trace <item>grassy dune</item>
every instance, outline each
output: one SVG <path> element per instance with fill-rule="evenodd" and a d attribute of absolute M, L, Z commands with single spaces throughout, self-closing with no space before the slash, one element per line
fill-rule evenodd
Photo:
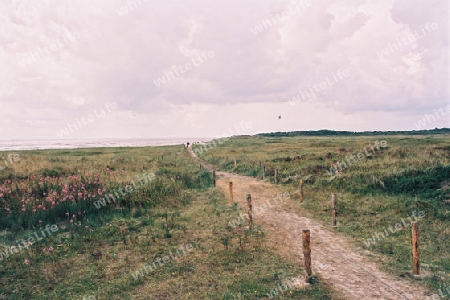
<path fill-rule="evenodd" d="M 450 206 L 443 201 L 450 199 L 450 140 L 448 135 L 402 136 L 390 136 L 324 137 L 238 137 L 222 143 L 217 142 L 202 146 L 196 145 L 194 149 L 205 160 L 225 170 L 262 179 L 264 175 L 260 164 L 265 167 L 265 180 L 274 182 L 275 169 L 279 170 L 280 184 L 295 197 L 299 197 L 299 179 L 304 180 L 305 201 L 301 207 L 306 208 L 309 215 L 320 220 L 327 225 L 331 225 L 330 194 L 335 192 L 338 197 L 338 226 L 334 229 L 353 238 L 357 246 L 374 251 L 381 255 L 382 264 L 385 269 L 397 275 L 411 277 L 411 267 L 410 224 L 414 217 L 409 217 L 420 212 L 423 218 L 417 218 L 420 226 L 420 251 L 423 275 L 420 279 L 435 290 L 450 283 Z M 340 164 L 342 168 L 341 172 L 330 174 L 330 167 Z M 377 142 L 385 141 L 385 147 L 370 149 Z M 349 162 L 345 160 L 362 152 L 361 159 L 355 159 Z M 296 206 L 300 211 L 300 203 Z M 345 168 L 342 162 L 347 162 Z"/>
<path fill-rule="evenodd" d="M 263 227 L 249 233 L 244 227 L 229 227 L 228 222 L 238 217 L 243 211 L 236 206 L 227 206 L 227 200 L 218 188 L 211 188 L 211 174 L 192 163 L 183 146 L 164 147 L 31 151 L 18 152 L 21 159 L 0 172 L 0 298 L 13 299 L 267 299 L 267 294 L 286 279 L 299 275 L 304 270 L 286 262 L 267 245 Z M 331 293 L 317 281 L 310 289 L 285 291 L 278 299 L 331 299 Z M 47 225 L 56 226 L 56 232 L 44 230 Z"/>

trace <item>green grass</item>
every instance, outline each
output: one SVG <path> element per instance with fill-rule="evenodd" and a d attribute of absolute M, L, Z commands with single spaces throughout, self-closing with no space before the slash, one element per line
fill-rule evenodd
<path fill-rule="evenodd" d="M 260 164 L 265 167 L 265 180 L 274 183 L 275 168 L 279 170 L 280 184 L 295 197 L 299 197 L 299 179 L 304 180 L 305 201 L 301 207 L 306 209 L 310 215 L 327 225 L 331 224 L 330 193 L 336 193 L 338 197 L 338 226 L 334 229 L 351 237 L 362 247 L 386 256 L 383 266 L 388 271 L 400 276 L 409 276 L 411 269 L 410 228 L 405 228 L 392 234 L 373 245 L 368 247 L 363 241 L 407 218 L 415 211 L 425 211 L 425 218 L 419 219 L 420 229 L 420 248 L 422 269 L 431 274 L 423 279 L 433 290 L 450 283 L 450 270 L 448 262 L 450 258 L 450 206 L 443 201 L 450 198 L 450 190 L 441 189 L 450 179 L 450 140 L 447 135 L 407 136 L 390 136 L 300 137 L 236 137 L 223 144 L 211 145 L 205 149 L 196 145 L 194 149 L 204 149 L 200 157 L 224 170 L 263 179 L 263 172 Z M 331 166 L 363 151 L 376 141 L 386 140 L 387 147 L 379 150 L 374 154 L 343 169 L 342 173 L 331 176 L 326 173 Z M 300 212 L 300 203 L 296 207 Z"/>
<path fill-rule="evenodd" d="M 0 181 L 4 193 L 0 213 L 0 252 L 6 246 L 16 245 L 18 239 L 32 236 L 46 225 L 58 224 L 58 232 L 0 261 L 0 291 L 9 299 L 98 299 L 267 299 L 266 294 L 284 280 L 304 273 L 298 265 L 291 264 L 278 255 L 266 239 L 263 228 L 256 223 L 257 230 L 251 232 L 228 227 L 228 222 L 243 212 L 236 206 L 229 206 L 223 193 L 217 188 L 212 188 L 211 174 L 192 162 L 182 146 L 165 147 L 30 151 L 20 152 L 21 160 L 0 173 Z M 149 264 L 183 244 L 192 244 L 193 250 L 177 261 L 169 263 L 136 280 L 132 275 L 145 264 Z M 155 179 L 119 197 L 116 202 L 97 209 L 95 204 L 104 193 L 110 193 L 131 183 L 139 175 L 151 172 L 155 174 Z M 301 289 L 283 293 L 278 299 L 331 299 L 331 292 L 316 278 L 317 282 L 307 289 Z M 59 201 L 66 183 L 75 200 L 53 205 L 46 203 L 48 209 L 33 212 L 33 208 L 55 192 Z M 90 198 L 76 198 L 79 192 L 92 193 Z M 22 212 L 22 198 L 31 199 Z M 92 196 L 100 188 L 106 192 Z M 10 207 L 10 214 L 4 206 Z"/>

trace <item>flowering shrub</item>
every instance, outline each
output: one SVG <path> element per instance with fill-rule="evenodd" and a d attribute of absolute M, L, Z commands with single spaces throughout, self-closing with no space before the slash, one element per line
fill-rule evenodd
<path fill-rule="evenodd" d="M 102 170 L 85 172 L 80 170 L 71 175 L 66 176 L 45 171 L 45 175 L 31 175 L 27 178 L 9 179 L 0 184 L 0 228 L 29 228 L 44 223 L 55 223 L 61 221 L 66 221 L 70 224 L 74 224 L 88 214 L 100 214 L 117 206 L 128 208 L 136 207 L 143 208 L 150 208 L 167 202 L 169 198 L 175 200 L 181 196 L 181 190 L 188 188 L 201 188 L 211 186 L 211 173 L 203 170 L 192 172 L 191 168 L 174 170 L 162 168 L 158 171 L 156 179 L 132 189 L 132 192 L 119 193 L 131 186 L 131 182 L 123 182 L 122 177 L 126 175 L 126 171 L 118 171 L 107 167 Z M 114 205 L 102 206 L 101 211 L 94 204 L 104 200 L 105 196 L 113 198 Z"/>
<path fill-rule="evenodd" d="M 27 228 L 38 223 L 47 222 L 55 222 L 62 219 L 69 219 L 73 222 L 76 218 L 91 210 L 93 206 L 93 202 L 101 198 L 107 189 L 104 185 L 104 183 L 100 176 L 104 177 L 106 181 L 110 184 L 112 180 L 126 172 L 114 172 L 106 168 L 103 174 L 96 174 L 92 171 L 83 173 L 80 171 L 76 174 L 65 177 L 61 176 L 38 176 L 34 175 L 30 176 L 26 179 L 18 179 L 17 181 L 7 180 L 0 185 L 0 228 L 13 226 L 13 224 Z"/>

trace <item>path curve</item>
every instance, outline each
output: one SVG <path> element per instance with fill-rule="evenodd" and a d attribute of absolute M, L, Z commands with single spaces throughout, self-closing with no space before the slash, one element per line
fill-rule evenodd
<path fill-rule="evenodd" d="M 323 284 L 329 287 L 336 293 L 332 299 L 382 299 L 395 300 L 399 299 L 424 300 L 431 294 L 425 287 L 380 271 L 375 262 L 356 250 L 356 246 L 347 238 L 337 234 L 315 220 L 300 216 L 296 213 L 289 212 L 289 201 L 273 201 L 273 197 L 281 192 L 275 185 L 249 177 L 225 172 L 215 172 L 218 177 L 217 184 L 228 195 L 228 182 L 233 181 L 234 201 L 246 208 L 246 194 L 251 194 L 254 212 L 254 222 L 263 226 L 266 232 L 266 236 L 271 244 L 275 246 L 278 253 L 287 258 L 292 262 L 302 264 L 302 229 L 309 229 L 311 233 L 311 254 L 314 268 L 313 272 L 319 275 Z M 216 168 L 212 165 L 207 163 L 196 157 L 191 148 L 188 148 L 190 155 L 207 169 L 211 171 Z M 303 274 L 298 277 L 303 279 Z M 262 209 L 264 203 L 266 208 Z"/>

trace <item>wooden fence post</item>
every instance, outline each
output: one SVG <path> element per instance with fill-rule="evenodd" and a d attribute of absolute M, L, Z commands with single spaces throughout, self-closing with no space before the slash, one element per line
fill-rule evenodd
<path fill-rule="evenodd" d="M 303 203 L 303 180 L 300 180 L 299 184 L 300 188 L 300 203 Z"/>
<path fill-rule="evenodd" d="M 412 246 L 413 266 L 413 274 L 416 275 L 420 275 L 420 270 L 419 249 L 419 229 L 418 222 L 412 222 Z"/>
<path fill-rule="evenodd" d="M 305 277 L 305 282 L 309 284 L 312 275 L 311 262 L 311 258 L 310 237 L 310 230 L 304 230 L 302 231 L 303 243 L 303 247 L 304 261 L 306 274 Z"/>
<path fill-rule="evenodd" d="M 337 212 L 337 207 L 336 209 L 337 203 L 336 196 L 333 192 L 332 197 L 332 201 L 331 199 L 332 205 L 332 225 L 335 226 L 336 226 Z"/>
<path fill-rule="evenodd" d="M 263 176 L 262 177 L 264 181 L 265 178 L 265 165 L 263 165 L 262 168 L 262 174 Z"/>
<path fill-rule="evenodd" d="M 237 162 L 235 158 L 234 163 L 234 167 L 237 167 Z"/>
<path fill-rule="evenodd" d="M 213 186 L 216 187 L 216 173 L 214 169 L 212 173 L 213 181 Z"/>
<path fill-rule="evenodd" d="M 252 205 L 251 194 L 247 194 L 248 211 L 249 224 L 249 228 L 251 231 L 253 223 L 252 212 Z"/>
<path fill-rule="evenodd" d="M 276 167 L 275 172 L 275 184 L 278 184 L 279 182 L 278 174 L 278 170 Z"/>
<path fill-rule="evenodd" d="M 230 205 L 233 205 L 233 182 L 229 182 L 229 201 Z"/>

